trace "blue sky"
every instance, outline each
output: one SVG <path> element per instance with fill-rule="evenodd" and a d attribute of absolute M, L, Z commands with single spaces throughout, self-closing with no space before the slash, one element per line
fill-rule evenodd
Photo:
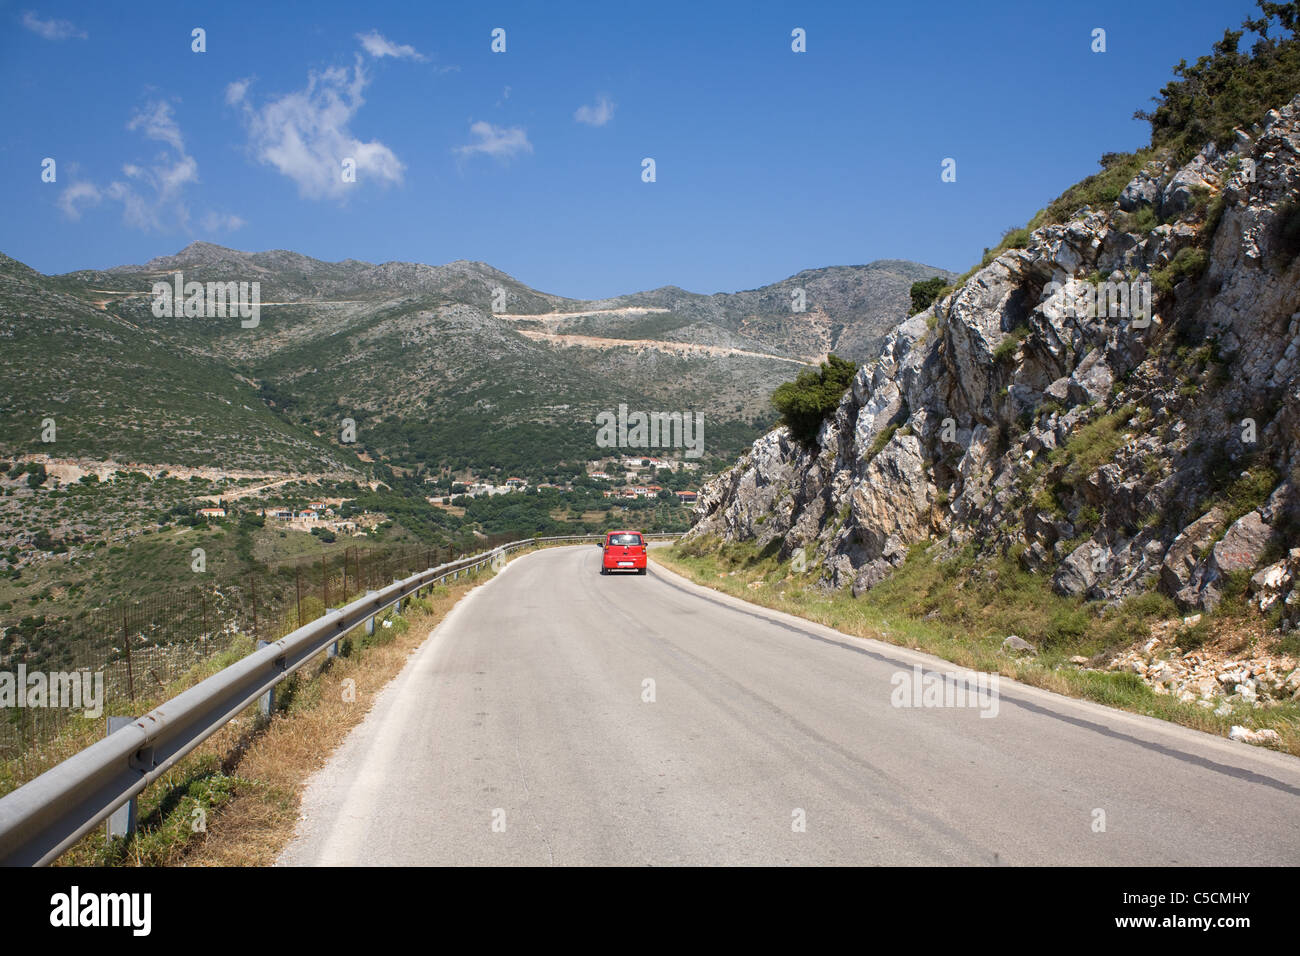
<path fill-rule="evenodd" d="M 590 299 L 672 284 L 703 293 L 755 288 L 807 268 L 905 257 L 959 272 L 1071 183 L 1095 171 L 1100 154 L 1145 145 L 1148 126 L 1131 118 L 1168 79 L 1179 58 L 1194 59 L 1255 9 L 1252 2 L 944 3 L 385 4 L 376 2 L 72 4 L 0 1 L 0 109 L 7 130 L 0 146 L 0 250 L 46 273 L 142 262 L 200 239 L 249 250 L 286 248 L 327 260 L 485 261 L 546 292 Z M 956 159 L 957 182 L 941 182 L 941 162 Z M 806 53 L 790 50 L 795 27 L 806 30 Z M 1097 26 L 1106 30 L 1106 53 L 1089 49 Z M 356 160 L 356 183 L 343 183 L 343 158 Z M 491 52 L 493 29 L 505 29 L 505 53 Z M 656 182 L 641 181 L 645 157 L 655 159 Z M 206 53 L 191 50 L 195 27 L 205 30 Z M 56 182 L 40 178 L 46 157 L 56 160 Z"/>

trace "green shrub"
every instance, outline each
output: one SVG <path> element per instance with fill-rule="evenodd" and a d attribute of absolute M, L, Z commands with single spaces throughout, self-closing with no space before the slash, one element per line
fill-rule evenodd
<path fill-rule="evenodd" d="M 1125 216 L 1121 224 L 1124 231 L 1139 235 L 1149 234 L 1160 223 L 1153 209 L 1149 206 L 1144 206 L 1136 211 Z M 1092 284 L 1097 284 L 1103 280 L 1099 277 Z"/>
<path fill-rule="evenodd" d="M 1106 153 L 1101 160 L 1102 170 L 1071 186 L 1046 208 L 1043 221 L 1047 223 L 1063 223 L 1072 217 L 1075 212 L 1085 206 L 1095 209 L 1102 209 L 1108 207 L 1117 200 L 1125 187 L 1152 157 L 1150 149 L 1134 153 Z"/>
<path fill-rule="evenodd" d="M 1225 521 L 1229 524 L 1249 512 L 1263 505 L 1280 482 L 1281 476 L 1270 467 L 1262 466 L 1241 473 L 1225 490 L 1223 496 L 1226 508 Z"/>
<path fill-rule="evenodd" d="M 1008 361 L 1013 358 L 1021 343 L 1027 338 L 1030 333 L 1028 326 L 1022 325 L 1011 330 L 993 352 L 993 357 L 996 362 Z"/>
<path fill-rule="evenodd" d="M 1091 474 L 1098 468 L 1111 461 L 1124 442 L 1124 427 L 1135 411 L 1134 406 L 1129 405 L 1079 427 L 1064 445 L 1051 452 L 1049 458 L 1053 464 L 1067 463 L 1067 467 L 1062 479 L 1068 485 L 1072 485 Z"/>
<path fill-rule="evenodd" d="M 1165 85 L 1154 99 L 1156 106 L 1151 112 L 1138 111 L 1133 116 L 1151 123 L 1151 145 L 1169 149 L 1179 165 L 1189 160 L 1208 142 L 1229 146 L 1238 127 L 1249 127 L 1261 120 L 1266 112 L 1289 101 L 1296 93 L 1296 77 L 1300 75 L 1300 45 L 1295 38 L 1300 19 L 1300 4 L 1259 1 L 1263 17 L 1242 22 L 1243 31 L 1225 30 L 1223 38 L 1212 46 L 1212 53 L 1189 65 L 1183 60 L 1173 69 L 1176 79 Z M 1261 35 L 1248 55 L 1237 49 L 1245 29 Z M 1280 26 L 1282 36 L 1269 38 L 1266 32 Z"/>
<path fill-rule="evenodd" d="M 929 279 L 916 282 L 910 287 L 911 307 L 909 315 L 914 315 L 926 309 L 949 288 L 946 283 L 941 277 L 936 276 Z"/>
<path fill-rule="evenodd" d="M 865 456 L 864 460 L 868 462 L 881 452 L 893 437 L 900 427 L 900 423 L 892 423 L 887 426 L 881 431 L 877 435 Z"/>
<path fill-rule="evenodd" d="M 834 411 L 851 382 L 858 366 L 831 353 L 817 371 L 807 370 L 800 372 L 795 381 L 783 383 L 775 389 L 771 397 L 771 402 L 794 437 L 805 444 L 814 444 L 823 419 Z"/>
<path fill-rule="evenodd" d="M 1170 294 L 1176 285 L 1186 278 L 1193 278 L 1200 275 L 1208 265 L 1208 255 L 1203 249 L 1196 247 L 1185 247 L 1179 251 L 1168 265 L 1153 272 L 1151 278 L 1153 286 L 1163 294 Z"/>

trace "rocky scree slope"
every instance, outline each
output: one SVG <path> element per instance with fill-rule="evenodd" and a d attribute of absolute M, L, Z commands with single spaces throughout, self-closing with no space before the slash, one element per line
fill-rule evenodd
<path fill-rule="evenodd" d="M 753 541 L 786 559 L 802 548 L 821 585 L 861 593 L 891 574 L 919 544 L 936 557 L 1013 555 L 1027 569 L 1049 576 L 1054 591 L 1108 603 L 1156 587 L 1188 609 L 1213 609 L 1228 588 L 1247 588 L 1260 609 L 1279 616 L 1282 628 L 1300 623 L 1300 477 L 1300 310 L 1300 100 L 1299 96 L 1222 152 L 1211 145 L 1180 169 L 1152 159 L 1109 208 L 1081 208 L 1064 224 L 1046 225 L 890 333 L 879 360 L 863 366 L 812 449 L 797 443 L 783 426 L 760 438 L 742 460 L 703 489 L 690 536 Z M 1151 280 L 1154 307 L 1148 321 L 1070 309 L 1063 302 L 1106 281 L 1128 283 Z"/>

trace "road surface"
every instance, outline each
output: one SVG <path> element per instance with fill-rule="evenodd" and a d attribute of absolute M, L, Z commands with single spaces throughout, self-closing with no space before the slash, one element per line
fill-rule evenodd
<path fill-rule="evenodd" d="M 988 696 L 967 707 L 894 707 L 902 680 L 921 672 L 963 672 L 931 656 L 860 639 L 697 587 L 653 564 L 647 576 L 600 576 L 598 547 L 547 549 L 518 559 L 463 599 L 378 697 L 370 713 L 307 786 L 298 833 L 279 861 L 287 865 L 555 864 L 952 864 L 1207 865 L 1300 863 L 1300 760 L 1001 679 L 995 717 Z"/>

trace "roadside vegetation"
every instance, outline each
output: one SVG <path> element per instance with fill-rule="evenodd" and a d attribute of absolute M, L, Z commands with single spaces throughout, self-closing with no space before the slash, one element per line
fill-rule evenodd
<path fill-rule="evenodd" d="M 369 711 L 378 693 L 402 669 L 408 658 L 462 596 L 494 575 L 486 569 L 428 590 L 422 598 L 407 602 L 400 615 L 391 610 L 379 617 L 372 636 L 360 625 L 342 639 L 338 658 L 319 657 L 276 688 L 276 711 L 266 720 L 253 705 L 181 761 L 139 797 L 137 834 L 108 841 L 99 827 L 58 859 L 57 865 L 89 866 L 270 865 L 293 837 L 303 785 Z M 239 659 L 253 649 L 247 638 L 226 653 L 203 663 L 146 704 L 150 709 Z M 102 721 L 79 720 L 67 732 L 58 750 L 71 754 L 103 736 Z M 0 765 L 0 793 L 11 789 L 19 768 L 12 764 Z"/>
<path fill-rule="evenodd" d="M 1110 655 L 1149 635 L 1153 624 L 1179 617 L 1170 599 L 1157 593 L 1140 594 L 1107 611 L 1054 593 L 1043 577 L 1026 571 L 1010 556 L 992 563 L 965 554 L 949 560 L 934 560 L 920 544 L 893 575 L 856 599 L 849 591 L 825 591 L 813 587 L 821 568 L 810 564 L 803 573 L 777 558 L 774 548 L 761 549 L 752 542 L 724 543 L 702 537 L 650 552 L 652 559 L 702 585 L 760 605 L 793 614 L 857 637 L 876 639 L 930 653 L 963 667 L 999 674 L 1055 692 L 1166 720 L 1224 737 L 1233 724 L 1276 730 L 1283 751 L 1300 756 L 1300 701 L 1262 708 L 1238 707 L 1223 714 L 1152 691 L 1136 673 L 1098 669 Z M 1215 613 L 1183 626 L 1174 638 L 1184 651 L 1211 640 L 1230 642 L 1243 654 L 1259 637 L 1258 619 L 1239 594 L 1230 594 Z M 1003 641 L 1013 634 L 1035 646 L 1036 654 L 1022 657 L 1003 649 Z"/>

